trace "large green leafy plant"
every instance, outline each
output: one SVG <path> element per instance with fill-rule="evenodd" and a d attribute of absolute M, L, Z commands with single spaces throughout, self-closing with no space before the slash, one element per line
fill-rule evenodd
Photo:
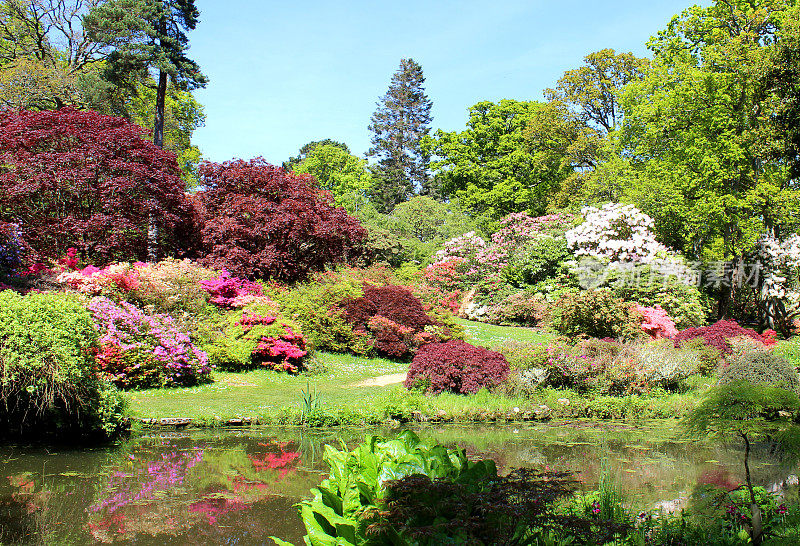
<path fill-rule="evenodd" d="M 404 431 L 394 440 L 369 435 L 365 441 L 352 451 L 340 450 L 326 445 L 324 459 L 330 468 L 330 477 L 312 490 L 313 497 L 300 503 L 301 517 L 306 528 L 305 543 L 311 546 L 382 544 L 408 544 L 392 526 L 369 527 L 387 491 L 387 482 L 419 473 L 433 479 L 468 480 L 476 476 L 497 476 L 495 463 L 490 460 L 470 462 L 463 449 L 448 449 L 440 445 L 423 442 L 411 431 Z M 277 544 L 284 545 L 288 543 L 275 539 Z"/>
<path fill-rule="evenodd" d="M 97 334 L 90 314 L 75 296 L 52 293 L 33 293 L 23 297 L 11 290 L 0 291 L 0 436 L 35 437 L 57 435 L 67 439 L 85 436 L 113 437 L 123 429 L 124 400 L 111 385 L 99 379 L 95 369 L 96 363 L 94 354 L 97 348 Z"/>

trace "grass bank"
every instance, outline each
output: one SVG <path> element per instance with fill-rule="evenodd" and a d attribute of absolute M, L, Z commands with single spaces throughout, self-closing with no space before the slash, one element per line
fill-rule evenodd
<path fill-rule="evenodd" d="M 375 377 L 403 374 L 409 365 L 379 358 L 367 359 L 349 355 L 320 353 L 317 357 L 324 372 L 313 375 L 291 376 L 266 370 L 257 370 L 241 373 L 215 372 L 214 383 L 191 388 L 133 391 L 126 394 L 132 417 L 140 419 L 187 418 L 199 425 L 221 425 L 232 419 L 246 419 L 265 424 L 306 424 L 314 426 L 377 424 L 389 421 L 474 422 L 500 422 L 556 418 L 641 419 L 675 418 L 683 415 L 695 406 L 710 380 L 699 376 L 692 378 L 690 392 L 680 394 L 660 393 L 644 396 L 585 396 L 568 390 L 542 389 L 532 398 L 510 397 L 484 391 L 472 396 L 445 394 L 430 396 L 408 391 L 398 383 L 358 385 Z M 510 341 L 545 342 L 555 336 L 535 329 L 506 327 L 460 320 L 470 343 L 496 349 Z M 780 343 L 776 351 L 800 366 L 800 339 Z M 313 409 L 304 412 L 304 392 L 310 387 Z"/>

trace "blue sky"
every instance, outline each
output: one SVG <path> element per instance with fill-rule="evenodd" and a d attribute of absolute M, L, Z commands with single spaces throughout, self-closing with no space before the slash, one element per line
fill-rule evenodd
<path fill-rule="evenodd" d="M 281 163 L 309 141 L 330 138 L 347 143 L 357 156 L 369 149 L 368 121 L 402 57 L 411 57 L 423 66 L 427 93 L 433 104 L 433 129 L 460 130 L 465 126 L 468 107 L 482 100 L 542 100 L 542 90 L 553 85 L 565 70 L 579 67 L 585 54 L 605 48 L 645 55 L 647 38 L 664 28 L 671 17 L 692 4 L 689 0 L 540 1 L 536 0 L 456 1 L 318 1 L 260 2 L 253 0 L 196 0 L 202 15 L 197 29 L 190 33 L 191 55 L 210 79 L 208 87 L 195 93 L 206 109 L 207 125 L 196 132 L 194 140 L 208 159 L 215 161 L 262 156 L 272 163 Z"/>

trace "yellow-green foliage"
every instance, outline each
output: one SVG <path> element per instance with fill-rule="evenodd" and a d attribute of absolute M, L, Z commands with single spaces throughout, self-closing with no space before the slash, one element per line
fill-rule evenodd
<path fill-rule="evenodd" d="M 340 302 L 348 298 L 357 298 L 363 295 L 362 287 L 363 281 L 354 277 L 332 274 L 327 276 L 322 276 L 313 282 L 298 285 L 282 291 L 274 291 L 268 295 L 278 303 L 282 314 L 299 324 L 310 343 L 318 350 L 343 353 L 350 352 L 362 355 L 369 353 L 372 347 L 363 336 L 358 335 L 346 321 L 342 313 L 337 307 Z"/>
<path fill-rule="evenodd" d="M 37 436 L 44 434 L 80 435 L 84 434 L 113 436 L 120 429 L 124 404 L 115 389 L 97 378 L 93 353 L 97 340 L 97 334 L 91 316 L 76 296 L 53 293 L 33 293 L 23 297 L 10 290 L 0 292 L 0 403 L 0 434 L 23 435 L 34 430 Z"/>

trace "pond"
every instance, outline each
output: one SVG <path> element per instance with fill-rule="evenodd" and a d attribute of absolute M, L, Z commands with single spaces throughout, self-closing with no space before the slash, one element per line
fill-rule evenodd
<path fill-rule="evenodd" d="M 14 446 L 0 447 L 0 544 L 76 544 L 99 543 L 172 544 L 264 544 L 273 534 L 302 545 L 303 527 L 293 505 L 324 477 L 323 445 L 344 442 L 351 447 L 364 438 L 364 429 L 318 430 L 251 428 L 183 431 L 152 429 L 111 447 L 76 450 L 35 448 Z M 571 421 L 529 425 L 430 426 L 414 428 L 424 438 L 432 438 L 448 446 L 462 445 L 473 458 L 494 458 L 501 471 L 516 467 L 578 471 L 582 489 L 594 489 L 603 474 L 609 475 L 637 509 L 653 508 L 680 509 L 683 501 L 698 484 L 710 483 L 733 487 L 743 479 L 740 448 L 681 438 L 670 423 L 629 424 Z M 776 488 L 799 470 L 764 447 L 756 450 L 753 467 L 756 482 Z M 376 429 L 365 432 L 386 435 L 392 431 Z"/>

